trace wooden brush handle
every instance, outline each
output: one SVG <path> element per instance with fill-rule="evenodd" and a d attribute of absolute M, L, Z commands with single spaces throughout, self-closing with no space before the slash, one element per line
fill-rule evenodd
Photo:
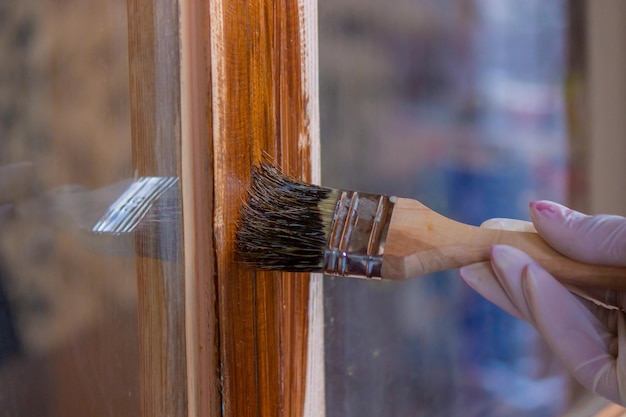
<path fill-rule="evenodd" d="M 566 257 L 551 247 L 536 233 L 488 229 L 467 225 L 442 216 L 415 200 L 398 198 L 394 208 L 389 227 L 383 258 L 382 274 L 384 279 L 403 280 L 433 272 L 457 268 L 474 263 L 488 261 L 492 246 L 499 244 L 506 244 L 520 249 L 530 256 L 562 283 L 622 290 L 626 290 L 626 267 L 619 267 L 585 264 Z"/>

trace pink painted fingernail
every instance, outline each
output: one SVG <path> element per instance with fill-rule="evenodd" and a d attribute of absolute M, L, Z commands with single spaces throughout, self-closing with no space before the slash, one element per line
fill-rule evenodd
<path fill-rule="evenodd" d="M 534 201 L 530 203 L 531 210 L 535 211 L 539 215 L 549 218 L 557 218 L 563 216 L 562 206 L 559 205 L 550 201 L 541 200 L 543 201 Z"/>

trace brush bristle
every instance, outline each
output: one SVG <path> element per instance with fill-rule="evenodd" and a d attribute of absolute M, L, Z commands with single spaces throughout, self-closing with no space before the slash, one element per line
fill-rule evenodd
<path fill-rule="evenodd" d="M 278 270 L 300 272 L 308 272 L 321 271 L 323 267 L 324 255 L 331 223 L 335 207 L 337 192 L 331 189 L 303 183 L 282 173 L 275 167 L 266 163 L 254 168 L 247 201 L 242 207 L 236 234 L 236 257 L 238 261 L 257 269 Z"/>

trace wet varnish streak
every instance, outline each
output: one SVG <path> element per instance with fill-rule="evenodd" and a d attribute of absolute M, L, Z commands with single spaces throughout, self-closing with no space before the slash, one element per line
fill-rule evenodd
<path fill-rule="evenodd" d="M 210 53 L 215 189 L 214 216 L 220 354 L 224 416 L 303 416 L 306 382 L 309 292 L 310 280 L 308 275 L 253 272 L 234 262 L 233 253 L 236 218 L 249 181 L 252 165 L 259 162 L 264 152 L 269 153 L 282 170 L 303 180 L 311 180 L 312 172 L 317 170 L 319 158 L 311 142 L 311 115 L 317 111 L 311 108 L 308 91 L 312 87 L 305 71 L 306 55 L 306 8 L 301 1 L 280 0 L 276 1 L 212 1 L 210 9 Z"/>

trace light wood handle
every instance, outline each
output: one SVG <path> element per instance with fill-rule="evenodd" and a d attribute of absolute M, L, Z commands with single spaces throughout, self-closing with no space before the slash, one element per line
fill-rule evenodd
<path fill-rule="evenodd" d="M 537 233 L 496 230 L 467 225 L 442 216 L 417 201 L 408 199 L 397 199 L 391 220 L 383 257 L 382 275 L 384 279 L 403 280 L 433 272 L 457 268 L 474 263 L 488 261 L 492 246 L 499 244 L 506 244 L 520 249 L 524 251 L 560 281 L 566 284 L 570 284 L 622 290 L 626 289 L 626 267 L 619 267 L 585 264 L 566 257 L 549 246 Z"/>

